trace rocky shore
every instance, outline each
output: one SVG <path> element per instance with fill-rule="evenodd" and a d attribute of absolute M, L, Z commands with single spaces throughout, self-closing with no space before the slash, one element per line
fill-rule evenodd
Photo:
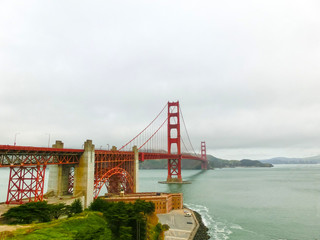
<path fill-rule="evenodd" d="M 208 229 L 204 224 L 202 220 L 202 218 L 200 214 L 195 211 L 193 211 L 195 216 L 196 216 L 197 220 L 198 220 L 199 226 L 198 230 L 194 238 L 194 240 L 206 240 L 210 239 L 210 236 L 208 234 Z"/>

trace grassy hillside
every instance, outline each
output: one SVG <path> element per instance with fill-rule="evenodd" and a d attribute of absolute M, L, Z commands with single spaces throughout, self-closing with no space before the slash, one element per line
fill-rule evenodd
<path fill-rule="evenodd" d="M 55 220 L 49 222 L 18 225 L 3 225 L 7 231 L 0 232 L 0 239 L 9 239 L 18 240 L 22 239 L 31 240 L 58 239 L 91 240 L 95 239 L 100 240 L 104 239 L 123 240 L 136 239 L 139 235 L 141 239 L 152 240 L 164 240 L 164 227 L 158 222 L 158 218 L 154 212 L 154 204 L 152 203 L 139 200 L 132 204 L 127 204 L 123 202 L 113 203 L 107 202 L 102 199 L 96 199 L 87 211 L 77 214 L 72 217 Z M 24 215 L 20 210 L 18 209 L 19 214 Z M 95 211 L 93 208 L 100 209 Z"/>
<path fill-rule="evenodd" d="M 47 223 L 31 224 L 30 227 L 19 229 L 13 232 L 1 232 L 0 239 L 27 240 L 31 240 L 62 239 L 66 240 L 70 239 L 93 239 L 96 232 L 104 232 L 102 239 L 112 239 L 111 230 L 107 228 L 107 223 L 103 216 L 103 214 L 98 212 L 85 212 L 74 217 L 65 219 L 57 220 Z M 86 237 L 93 237 L 93 238 L 85 238 L 81 237 L 82 233 L 86 233 Z"/>

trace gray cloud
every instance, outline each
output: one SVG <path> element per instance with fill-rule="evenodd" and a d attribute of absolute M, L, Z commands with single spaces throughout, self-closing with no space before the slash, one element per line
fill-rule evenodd
<path fill-rule="evenodd" d="M 266 2 L 248 1 L 152 1 L 69 1 L 65 2 L 47 1 L 0 1 L 0 133 L 0 144 L 12 144 L 15 133 L 19 132 L 18 145 L 47 145 L 48 133 L 55 139 L 60 138 L 70 147 L 80 147 L 87 138 L 93 139 L 97 146 L 109 144 L 119 146 L 139 132 L 161 109 L 167 101 L 180 100 L 183 111 L 193 143 L 199 149 L 200 140 L 206 140 L 210 153 L 226 157 L 242 158 L 247 156 L 262 157 L 293 153 L 297 156 L 319 154 L 320 131 L 319 94 L 320 22 L 318 1 L 270 1 Z"/>

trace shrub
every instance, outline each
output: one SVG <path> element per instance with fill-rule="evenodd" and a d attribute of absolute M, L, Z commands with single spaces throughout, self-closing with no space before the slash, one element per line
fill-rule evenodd
<path fill-rule="evenodd" d="M 166 224 L 163 224 L 162 226 L 162 230 L 165 231 L 169 230 L 170 228 L 170 226 Z"/>
<path fill-rule="evenodd" d="M 134 211 L 137 213 L 142 212 L 146 214 L 150 214 L 154 212 L 155 211 L 155 207 L 154 203 L 150 202 L 145 202 L 147 201 L 143 200 L 138 199 L 138 201 L 137 199 L 133 205 L 134 209 Z"/>
<path fill-rule="evenodd" d="M 57 219 L 62 215 L 65 215 L 67 212 L 67 207 L 65 203 L 60 203 L 58 204 L 54 204 L 50 205 L 49 204 L 50 208 L 51 217 Z"/>
<path fill-rule="evenodd" d="M 48 202 L 44 201 L 39 201 L 41 202 L 32 202 L 21 205 L 17 207 L 10 208 L 6 213 L 2 214 L 2 215 L 7 222 L 11 223 L 15 223 L 28 224 L 34 221 L 43 222 L 49 222 L 51 219 L 51 206 L 46 203 Z"/>
<path fill-rule="evenodd" d="M 104 239 L 105 231 L 106 230 L 102 227 L 94 227 L 90 226 L 82 229 L 78 232 L 74 238 L 76 240 L 91 240 Z"/>
<path fill-rule="evenodd" d="M 71 205 L 71 209 L 72 213 L 76 214 L 79 213 L 83 212 L 83 209 L 82 204 L 80 200 L 81 199 L 76 199 Z"/>
<path fill-rule="evenodd" d="M 90 203 L 89 210 L 96 211 L 104 212 L 105 211 L 110 207 L 111 203 L 108 202 L 101 198 L 99 198 L 95 199 L 91 204 Z"/>

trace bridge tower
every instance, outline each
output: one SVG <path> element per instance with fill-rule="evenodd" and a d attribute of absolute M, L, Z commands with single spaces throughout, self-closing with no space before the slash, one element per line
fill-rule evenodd
<path fill-rule="evenodd" d="M 201 159 L 205 160 L 206 161 L 202 161 L 201 165 L 201 169 L 206 170 L 208 168 L 208 164 L 206 152 L 206 144 L 203 140 L 201 143 Z"/>
<path fill-rule="evenodd" d="M 181 146 L 180 123 L 180 116 L 179 101 L 175 102 L 168 102 L 168 129 L 167 127 L 168 135 L 167 133 L 168 139 L 168 154 L 177 154 L 179 158 L 175 159 L 168 159 L 168 171 L 167 182 L 182 182 L 181 171 L 181 162 L 182 158 L 181 151 Z"/>

